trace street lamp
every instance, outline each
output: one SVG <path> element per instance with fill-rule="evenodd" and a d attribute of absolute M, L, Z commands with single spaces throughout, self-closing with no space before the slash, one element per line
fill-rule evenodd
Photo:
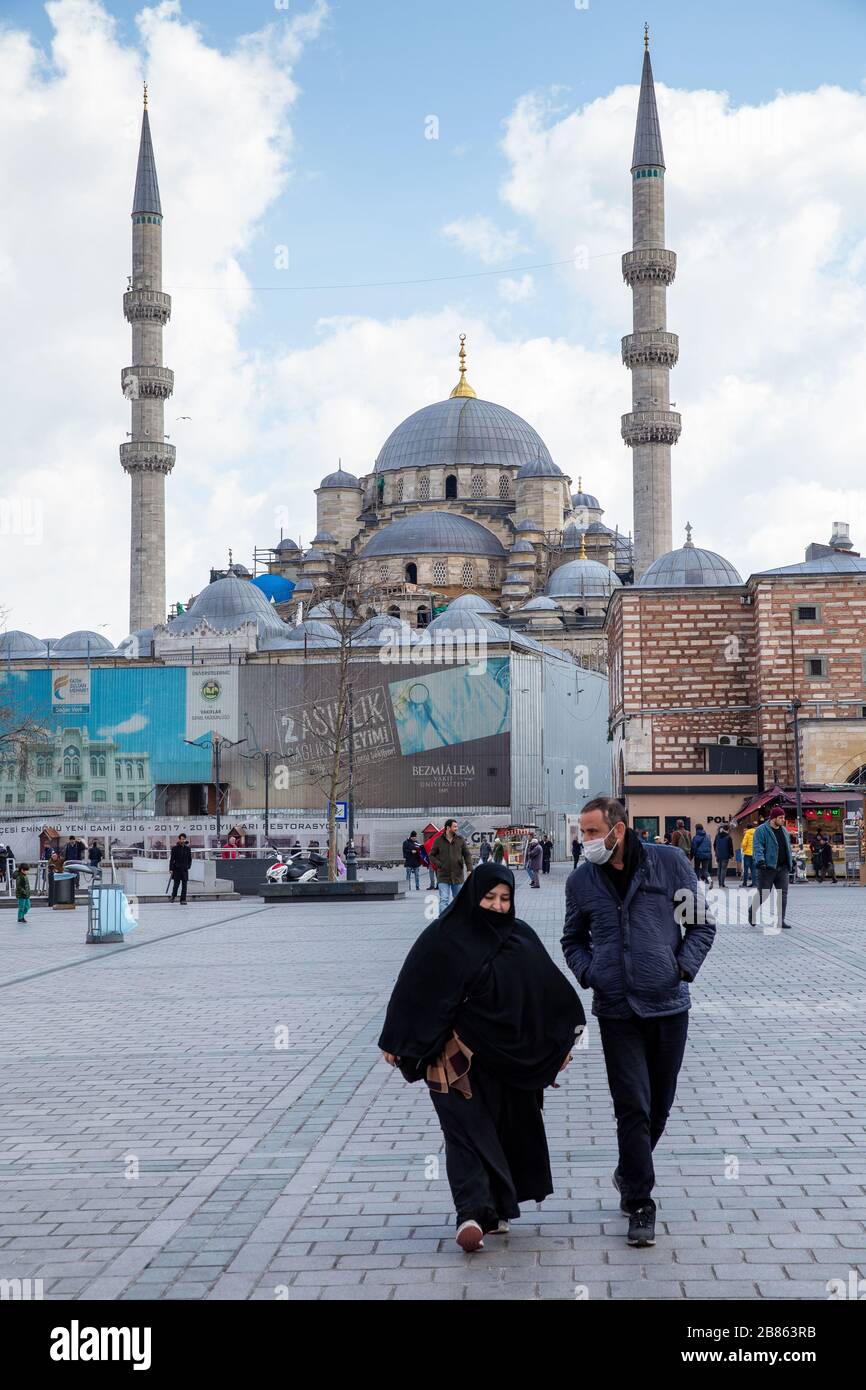
<path fill-rule="evenodd" d="M 182 740 L 187 744 L 201 748 L 210 746 L 214 756 L 215 786 L 216 832 L 218 844 L 221 840 L 221 814 L 222 796 L 220 767 L 221 757 L 221 749 L 224 745 L 231 749 L 247 742 L 246 738 L 234 741 L 220 736 L 216 731 L 209 734 L 210 742 L 209 746 L 196 740 Z"/>
<path fill-rule="evenodd" d="M 348 765 L 346 875 L 347 882 L 357 881 L 357 859 L 354 843 L 354 732 L 353 686 L 350 680 L 347 691 L 348 699 Z"/>
<path fill-rule="evenodd" d="M 264 813 L 264 829 L 266 844 L 269 845 L 269 801 L 270 773 L 272 753 L 270 750 L 259 750 L 255 752 L 239 755 L 245 759 L 250 760 L 262 758 L 264 762 L 265 786 Z"/>

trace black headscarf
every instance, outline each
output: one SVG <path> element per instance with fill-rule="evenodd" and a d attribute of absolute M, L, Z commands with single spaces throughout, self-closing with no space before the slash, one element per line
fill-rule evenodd
<path fill-rule="evenodd" d="M 411 1079 L 420 1078 L 427 1064 L 435 1059 L 454 1030 L 474 1053 L 474 1063 L 495 1072 L 504 1081 L 519 1088 L 540 1089 L 552 1083 L 585 1018 L 578 996 L 530 926 L 514 916 L 514 875 L 505 865 L 489 861 L 476 867 L 446 911 L 420 935 L 408 954 L 393 990 L 378 1046 L 400 1058 L 402 1072 Z M 482 909 L 481 901 L 498 882 L 510 888 L 511 904 L 507 914 Z"/>

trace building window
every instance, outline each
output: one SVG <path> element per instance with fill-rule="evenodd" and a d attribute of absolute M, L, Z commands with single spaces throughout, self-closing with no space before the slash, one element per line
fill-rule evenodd
<path fill-rule="evenodd" d="M 78 754 L 78 750 L 71 746 L 64 749 L 63 770 L 64 777 L 78 777 L 80 774 L 80 762 Z"/>
<path fill-rule="evenodd" d="M 474 568 L 472 562 L 467 560 L 463 562 L 461 577 L 462 587 L 470 589 L 474 582 Z"/>
<path fill-rule="evenodd" d="M 416 626 L 419 628 L 426 628 L 430 621 L 430 614 L 428 609 L 422 606 L 417 609 L 416 618 Z"/>
<path fill-rule="evenodd" d="M 74 789 L 64 789 L 64 800 L 67 804 L 78 803 L 78 791 Z"/>
<path fill-rule="evenodd" d="M 488 579 L 489 587 L 495 588 L 497 584 L 497 567 L 493 564 L 489 564 Z"/>
<path fill-rule="evenodd" d="M 389 566 L 386 562 L 379 565 L 379 582 L 383 584 L 388 583 L 389 573 Z"/>
<path fill-rule="evenodd" d="M 472 497 L 479 498 L 485 496 L 485 483 L 484 476 L 481 472 L 476 472 L 471 475 L 470 486 L 470 492 Z"/>
<path fill-rule="evenodd" d="M 816 622 L 820 621 L 820 607 L 817 605 L 799 605 L 795 610 L 795 620 L 799 623 L 812 622 Z"/>
<path fill-rule="evenodd" d="M 404 497 L 404 479 L 402 475 L 397 478 L 396 482 L 395 493 L 397 502 L 402 502 Z"/>
<path fill-rule="evenodd" d="M 106 802 L 106 791 L 103 789 L 95 789 L 92 794 L 93 802 Z"/>
<path fill-rule="evenodd" d="M 90 756 L 90 773 L 92 777 L 97 776 L 98 761 L 95 756 Z"/>
<path fill-rule="evenodd" d="M 401 615 L 399 606 L 394 605 L 388 609 L 388 615 L 399 619 Z"/>
<path fill-rule="evenodd" d="M 19 804 L 25 803 L 25 793 L 20 791 L 17 795 L 17 800 Z"/>
<path fill-rule="evenodd" d="M 826 677 L 827 673 L 827 661 L 825 657 L 810 657 L 805 659 L 804 666 L 805 674 L 807 678 L 815 678 Z"/>
<path fill-rule="evenodd" d="M 122 777 L 122 766 L 120 762 L 115 762 L 115 778 L 119 781 Z"/>
<path fill-rule="evenodd" d="M 136 800 L 136 796 L 134 792 L 129 792 L 127 795 L 127 803 L 134 803 Z"/>
<path fill-rule="evenodd" d="M 510 476 L 506 473 L 501 473 L 499 480 L 499 495 L 500 499 L 508 499 L 510 496 Z"/>
<path fill-rule="evenodd" d="M 445 499 L 456 499 L 458 495 L 458 483 L 456 475 L 447 475 L 445 489 Z"/>
<path fill-rule="evenodd" d="M 433 583 L 444 585 L 447 581 L 447 566 L 445 560 L 434 560 L 433 565 Z"/>
<path fill-rule="evenodd" d="M 417 584 L 417 565 L 413 562 L 408 562 L 405 567 L 405 577 L 407 582 L 413 584 Z"/>
<path fill-rule="evenodd" d="M 430 478 L 428 473 L 422 473 L 419 478 L 418 483 L 418 498 L 425 501 L 430 499 Z"/>
<path fill-rule="evenodd" d="M 7 793 L 5 796 L 5 804 L 10 805 L 12 804 L 13 798 L 11 793 Z"/>
<path fill-rule="evenodd" d="M 126 776 L 127 780 L 131 780 L 133 776 L 133 765 L 131 761 L 125 763 L 126 772 Z"/>
<path fill-rule="evenodd" d="M 136 765 L 137 772 L 138 778 L 143 780 L 145 775 L 144 770 L 144 763 L 140 760 Z"/>
<path fill-rule="evenodd" d="M 35 799 L 37 803 L 46 803 L 50 802 L 50 793 L 44 789 L 36 793 L 36 797 Z"/>

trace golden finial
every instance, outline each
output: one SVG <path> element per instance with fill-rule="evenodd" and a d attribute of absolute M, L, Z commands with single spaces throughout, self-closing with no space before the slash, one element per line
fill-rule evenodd
<path fill-rule="evenodd" d="M 585 532 L 581 532 L 581 540 L 579 554 L 579 559 L 583 561 L 588 559 L 586 548 Z"/>
<path fill-rule="evenodd" d="M 460 334 L 460 348 L 459 352 L 460 378 L 457 384 L 450 394 L 450 398 L 461 397 L 467 397 L 476 398 L 476 393 L 466 379 L 466 353 L 465 346 L 466 334 Z"/>
<path fill-rule="evenodd" d="M 143 107 L 146 112 L 148 108 L 148 85 L 146 80 L 143 85 Z"/>
<path fill-rule="evenodd" d="M 649 26 L 647 21 L 644 30 L 644 41 L 645 51 L 648 51 L 649 47 Z"/>

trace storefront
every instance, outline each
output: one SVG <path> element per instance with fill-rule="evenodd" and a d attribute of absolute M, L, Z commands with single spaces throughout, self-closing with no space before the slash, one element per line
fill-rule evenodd
<path fill-rule="evenodd" d="M 702 824 L 712 840 L 720 825 L 733 825 L 735 816 L 747 797 L 756 790 L 754 773 L 717 774 L 719 773 L 679 772 L 635 772 L 628 775 L 625 787 L 625 797 L 630 823 L 636 831 L 646 831 L 646 839 L 650 842 L 671 832 L 681 819 L 691 834 L 698 824 Z M 735 835 L 735 847 L 740 840 Z"/>
<path fill-rule="evenodd" d="M 837 878 L 852 877 L 852 872 L 846 865 L 850 864 L 859 871 L 863 858 L 864 798 L 862 794 L 852 796 L 844 791 L 818 790 L 801 792 L 804 845 L 807 878 L 815 876 L 812 858 L 819 843 L 819 835 L 830 845 L 833 863 L 832 874 Z M 771 807 L 780 806 L 785 814 L 785 825 L 794 846 L 798 847 L 797 804 L 796 791 L 776 785 L 751 799 L 738 811 L 735 820 L 740 831 L 757 826 L 767 820 Z"/>

